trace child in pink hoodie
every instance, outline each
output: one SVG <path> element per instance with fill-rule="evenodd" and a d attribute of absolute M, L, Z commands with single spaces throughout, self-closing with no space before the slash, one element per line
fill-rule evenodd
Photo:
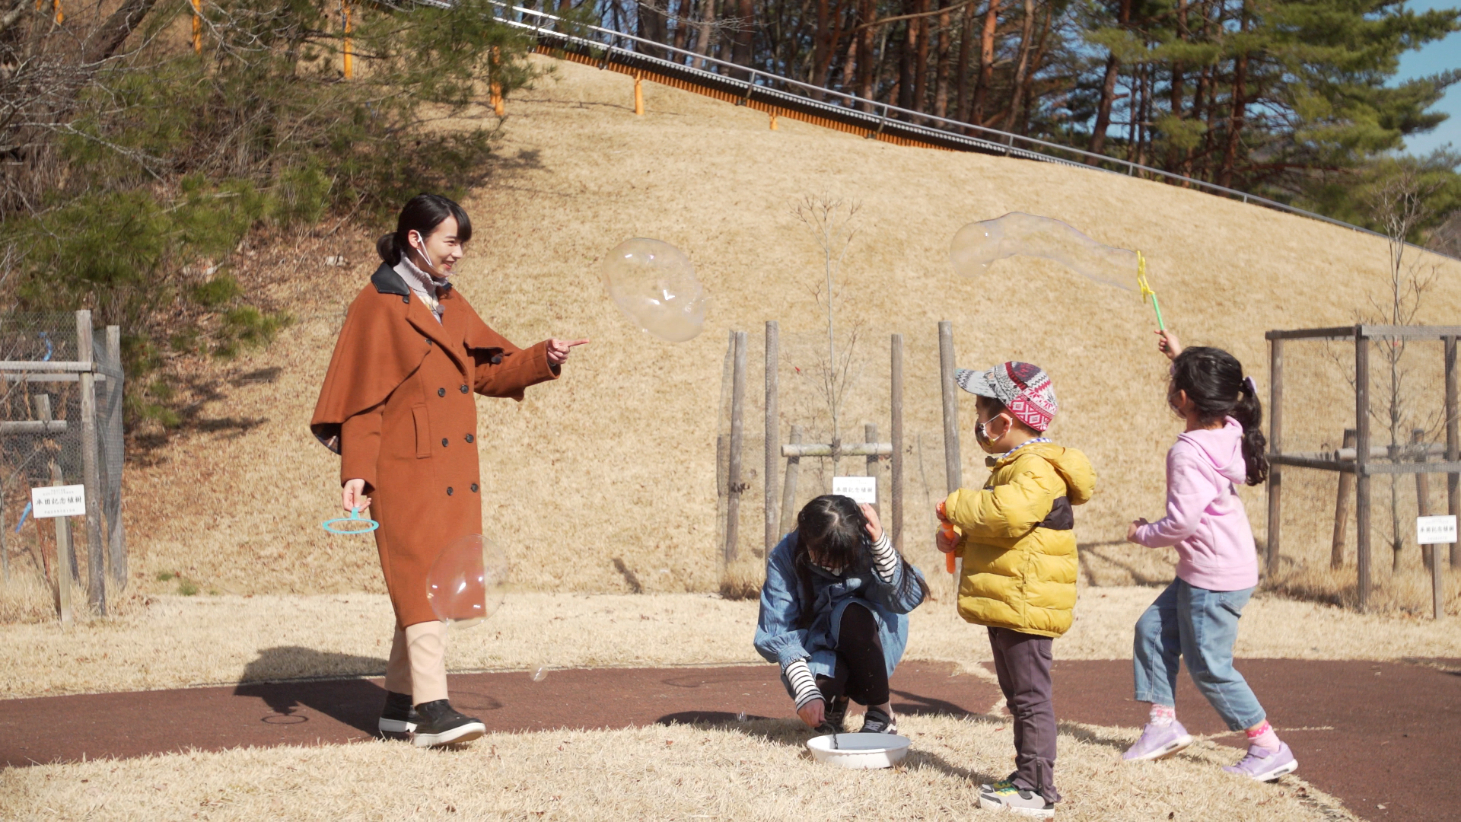
<path fill-rule="evenodd" d="M 1266 441 L 1260 430 L 1262 412 L 1255 385 L 1232 355 L 1217 348 L 1194 347 L 1183 350 L 1175 335 L 1163 331 L 1159 347 L 1172 361 L 1168 402 L 1187 426 L 1168 453 L 1166 516 L 1153 524 L 1139 518 L 1129 526 L 1127 540 L 1148 547 L 1174 547 L 1178 553 L 1177 577 L 1137 621 L 1134 645 L 1135 700 L 1150 703 L 1149 721 L 1137 743 L 1122 756 L 1127 761 L 1153 760 L 1173 755 L 1193 742 L 1175 716 L 1175 689 L 1180 659 L 1185 658 L 1194 683 L 1232 730 L 1245 730 L 1250 746 L 1244 759 L 1224 770 L 1261 781 L 1271 781 L 1296 770 L 1298 763 L 1288 746 L 1279 740 L 1251 689 L 1232 663 L 1240 614 L 1258 581 L 1258 565 L 1253 535 L 1235 484 L 1258 485 L 1267 479 Z"/>

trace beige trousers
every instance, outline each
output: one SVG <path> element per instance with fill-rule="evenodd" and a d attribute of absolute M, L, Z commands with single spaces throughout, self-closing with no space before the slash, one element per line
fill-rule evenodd
<path fill-rule="evenodd" d="M 447 698 L 447 677 L 445 657 L 446 622 L 430 621 L 407 626 L 404 630 L 396 627 L 385 677 L 385 687 L 389 692 L 411 694 L 413 704 L 417 705 Z"/>

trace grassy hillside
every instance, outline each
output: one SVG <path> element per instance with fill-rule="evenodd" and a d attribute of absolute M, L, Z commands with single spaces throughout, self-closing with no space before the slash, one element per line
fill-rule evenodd
<path fill-rule="evenodd" d="M 909 500 L 910 553 L 932 571 L 927 502 L 942 493 L 936 322 L 952 319 L 961 365 L 984 367 L 1012 357 L 1037 362 L 1051 373 L 1063 406 L 1052 436 L 1087 451 L 1102 479 L 1097 498 L 1077 515 L 1088 583 L 1148 582 L 1171 576 L 1166 558 L 1119 542 L 1128 519 L 1161 514 L 1164 452 L 1180 429 L 1163 401 L 1167 364 L 1155 353 L 1150 313 L 1133 293 L 1100 286 L 1038 259 L 1006 259 L 977 281 L 954 276 L 947 261 L 948 242 L 959 226 L 1016 210 L 1061 218 L 1107 244 L 1144 250 L 1169 322 L 1190 343 L 1215 343 L 1236 353 L 1267 393 L 1265 329 L 1351 323 L 1386 287 L 1386 246 L 1370 236 L 1157 183 L 1063 166 L 887 145 L 785 120 L 772 132 L 763 114 L 646 83 L 647 116 L 633 116 L 630 79 L 573 64 L 556 64 L 556 75 L 509 102 L 502 165 L 493 183 L 466 200 L 477 232 L 455 282 L 491 326 L 521 344 L 552 336 L 591 336 L 555 384 L 532 389 L 524 403 L 479 400 L 486 528 L 506 547 L 524 586 L 552 590 L 623 591 L 628 570 L 649 591 L 705 591 L 718 587 L 715 457 L 727 332 L 777 320 L 789 341 L 781 378 L 789 393 L 781 423 L 823 427 L 795 358 L 809 362 L 823 318 L 810 290 L 822 277 L 819 250 L 790 207 L 808 193 L 859 202 L 858 231 L 843 266 L 843 325 L 862 325 L 864 370 L 853 390 L 843 437 L 860 440 L 864 421 L 889 429 L 883 397 L 888 332 L 906 335 L 907 427 L 925 462 Z M 325 593 L 382 589 L 371 540 L 327 536 L 317 527 L 337 506 L 338 460 L 314 442 L 306 427 L 344 309 L 376 265 L 371 235 L 361 233 L 274 251 L 269 290 L 300 319 L 267 351 L 200 375 L 193 432 L 176 438 L 127 476 L 130 541 L 143 588 L 173 589 L 155 573 L 176 570 L 206 590 L 234 593 Z M 596 267 L 607 249 L 634 235 L 662 239 L 688 252 L 714 300 L 704 334 L 683 345 L 662 344 L 629 325 L 603 294 Z M 1288 428 L 1293 449 L 1335 444 L 1353 411 L 1342 369 L 1348 349 L 1290 345 Z M 1345 579 L 1327 574 L 1334 477 L 1290 472 L 1285 574 L 1293 585 L 1339 597 Z M 1419 321 L 1439 324 L 1461 317 L 1461 264 L 1445 262 Z M 1413 549 L 1393 582 L 1380 540 L 1375 564 L 1391 604 L 1419 606 L 1422 588 Z M 964 482 L 983 481 L 982 457 L 972 443 L 973 405 L 965 402 Z M 747 546 L 760 540 L 759 495 L 752 493 L 745 514 Z M 1261 537 L 1262 490 L 1244 492 Z M 1437 347 L 1414 349 L 1416 367 L 1440 362 Z M 763 378 L 756 348 L 749 383 L 754 398 Z M 759 400 L 748 414 L 748 431 L 760 432 Z M 322 264 L 333 253 L 347 256 L 345 269 Z M 762 465 L 758 446 L 744 456 L 751 469 Z"/>

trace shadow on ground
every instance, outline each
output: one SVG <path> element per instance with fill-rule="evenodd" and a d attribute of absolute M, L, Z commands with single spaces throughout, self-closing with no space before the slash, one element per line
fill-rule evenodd
<path fill-rule="evenodd" d="M 234 695 L 260 698 L 271 712 L 262 716 L 259 721 L 277 725 L 302 724 L 309 721 L 309 715 L 299 709 L 306 708 L 366 733 L 375 734 L 386 691 L 380 685 L 364 679 L 319 681 L 279 681 L 305 671 L 347 676 L 353 674 L 379 675 L 385 669 L 386 659 L 322 651 L 296 646 L 282 646 L 263 650 L 257 659 L 246 666 L 234 691 Z"/>

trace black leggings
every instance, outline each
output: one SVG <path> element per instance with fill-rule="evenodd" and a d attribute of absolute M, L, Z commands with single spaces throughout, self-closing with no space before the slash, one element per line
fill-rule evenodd
<path fill-rule="evenodd" d="M 864 706 L 881 705 L 889 701 L 890 695 L 886 661 L 876 620 L 869 608 L 853 602 L 844 609 L 838 634 L 837 659 L 833 677 L 817 676 L 816 681 L 827 701 L 845 696 Z"/>

